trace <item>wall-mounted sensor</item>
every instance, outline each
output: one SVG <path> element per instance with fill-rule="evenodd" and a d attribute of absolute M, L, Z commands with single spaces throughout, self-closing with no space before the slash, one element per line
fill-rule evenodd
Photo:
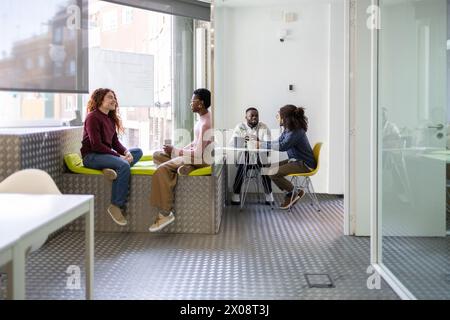
<path fill-rule="evenodd" d="M 294 86 L 295 85 L 291 84 L 289 86 L 289 91 L 294 91 Z"/>
<path fill-rule="evenodd" d="M 288 33 L 287 29 L 280 29 L 279 32 L 279 38 L 280 42 L 284 42 L 288 34 Z"/>

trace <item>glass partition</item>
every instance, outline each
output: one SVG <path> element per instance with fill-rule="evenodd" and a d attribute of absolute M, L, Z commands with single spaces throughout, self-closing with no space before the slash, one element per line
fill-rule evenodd
<path fill-rule="evenodd" d="M 449 67 L 448 52 L 448 0 L 380 0 L 381 24 L 378 47 L 378 216 L 382 237 L 381 262 L 417 299 L 450 299 L 450 267 L 448 227 L 449 217 L 447 208 L 449 189 L 447 168 L 450 161 L 450 152 L 448 148 L 448 96 L 450 92 L 447 79 Z"/>

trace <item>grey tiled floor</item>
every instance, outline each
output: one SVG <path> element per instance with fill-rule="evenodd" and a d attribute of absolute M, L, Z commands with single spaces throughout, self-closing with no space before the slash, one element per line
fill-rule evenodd
<path fill-rule="evenodd" d="M 389 269 L 407 288 L 417 299 L 450 299 L 450 237 L 383 237 L 383 262 Z"/>
<path fill-rule="evenodd" d="M 396 295 L 384 281 L 380 290 L 368 290 L 366 283 L 369 275 L 365 272 L 369 265 L 369 238 L 343 237 L 343 206 L 342 199 L 330 196 L 320 196 L 323 211 L 317 214 L 305 199 L 297 204 L 291 213 L 272 210 L 267 206 L 256 204 L 252 198 L 242 213 L 235 207 L 228 207 L 224 215 L 220 232 L 216 235 L 165 234 L 129 234 L 97 233 L 95 241 L 95 299 L 302 299 L 397 299 Z M 81 290 L 66 290 L 67 275 L 66 270 L 71 265 L 81 266 L 81 276 L 84 276 L 84 234 L 65 232 L 50 240 L 42 249 L 30 255 L 27 270 L 27 299 L 83 299 L 83 280 Z M 335 282 L 335 288 L 308 288 L 304 273 L 328 273 Z M 4 283 L 0 289 L 4 295 L 5 287 Z"/>

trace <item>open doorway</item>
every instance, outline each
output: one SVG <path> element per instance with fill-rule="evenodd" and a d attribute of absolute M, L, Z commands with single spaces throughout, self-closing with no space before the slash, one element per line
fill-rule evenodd
<path fill-rule="evenodd" d="M 244 119 L 246 108 L 254 106 L 258 108 L 261 120 L 273 131 L 273 139 L 279 138 L 280 130 L 276 118 L 277 111 L 284 105 L 289 104 L 305 107 L 309 121 L 308 138 L 312 146 L 319 142 L 323 143 L 319 173 L 312 179 L 315 190 L 318 194 L 344 195 L 348 186 L 346 155 L 349 146 L 348 139 L 348 53 L 349 2 L 344 0 L 340 1 L 294 1 L 263 1 L 219 0 L 214 2 L 214 67 L 215 81 L 214 86 L 215 128 L 229 131 Z M 343 212 L 342 230 L 344 234 L 350 235 L 348 201 L 344 196 L 345 215 Z M 231 167 L 229 175 L 229 188 L 231 189 L 235 172 Z M 285 160 L 281 154 L 280 159 Z"/>

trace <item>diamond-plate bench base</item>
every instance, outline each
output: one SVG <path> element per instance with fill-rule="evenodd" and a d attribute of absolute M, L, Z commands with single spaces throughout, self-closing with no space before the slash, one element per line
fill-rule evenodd
<path fill-rule="evenodd" d="M 214 234 L 218 232 L 225 203 L 225 189 L 226 165 L 215 165 L 212 176 L 179 176 L 177 186 L 175 190 L 175 205 L 174 212 L 176 217 L 175 222 L 159 232 L 164 233 L 193 233 Z M 110 203 L 112 183 L 100 175 L 87 175 L 68 173 L 63 173 L 62 194 L 93 194 L 95 198 L 95 230 L 102 232 L 149 232 L 148 229 L 156 217 L 157 210 L 150 206 L 149 199 L 152 176 L 136 175 L 131 176 L 129 197 L 125 212 L 128 220 L 127 226 L 121 227 L 114 223 L 106 210 Z M 67 227 L 70 231 L 84 231 L 84 219 L 79 219 Z"/>

